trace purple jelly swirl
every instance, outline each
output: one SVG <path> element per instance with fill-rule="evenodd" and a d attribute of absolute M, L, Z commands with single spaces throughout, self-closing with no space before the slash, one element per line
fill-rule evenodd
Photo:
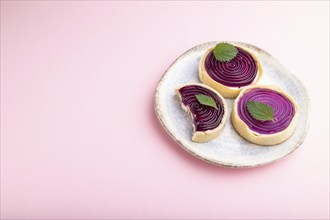
<path fill-rule="evenodd" d="M 219 126 L 222 120 L 224 113 L 224 105 L 222 102 L 221 98 L 212 91 L 204 87 L 196 85 L 188 85 L 179 89 L 180 96 L 181 94 L 182 103 L 189 108 L 192 114 L 195 127 L 197 131 L 204 131 L 211 130 Z M 205 95 L 212 97 L 216 103 L 217 109 L 213 107 L 200 104 L 196 97 L 199 93 Z"/>
<path fill-rule="evenodd" d="M 255 60 L 250 53 L 238 47 L 237 48 L 238 52 L 236 56 L 231 60 L 227 62 L 221 62 L 217 60 L 214 55 L 213 50 L 209 52 L 205 60 L 205 68 L 208 74 L 213 80 L 226 86 L 233 87 L 240 87 L 249 85 L 253 82 L 257 75 L 257 64 Z"/>
<path fill-rule="evenodd" d="M 243 120 L 251 130 L 261 134 L 271 134 L 276 133 L 282 131 L 288 127 L 292 120 L 295 114 L 295 107 L 291 101 L 286 97 L 282 94 L 276 91 L 270 89 L 262 88 L 254 88 L 249 90 L 243 94 L 238 102 L 237 107 L 238 114 L 241 120 Z M 247 109 L 247 101 L 256 101 L 264 103 L 272 107 L 274 112 L 273 120 L 263 121 L 257 120 L 253 118 L 250 114 Z"/>

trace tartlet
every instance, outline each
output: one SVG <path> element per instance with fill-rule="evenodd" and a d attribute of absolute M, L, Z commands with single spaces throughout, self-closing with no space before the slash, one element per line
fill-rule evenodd
<path fill-rule="evenodd" d="M 296 126 L 298 114 L 298 105 L 292 97 L 279 88 L 272 86 L 258 86 L 256 85 L 249 88 L 243 89 L 233 103 L 233 107 L 231 117 L 232 122 L 235 129 L 242 137 L 251 142 L 260 145 L 275 145 L 283 142 L 289 138 L 293 133 Z M 273 120 L 267 120 L 263 121 L 255 119 L 249 112 L 247 108 L 247 102 L 250 101 L 260 102 L 271 106 L 273 110 Z"/>
<path fill-rule="evenodd" d="M 262 76 L 263 72 L 261 64 L 256 55 L 255 55 L 246 48 L 240 46 L 232 45 L 237 48 L 238 54 L 231 60 L 226 62 L 218 61 L 215 57 L 213 53 L 215 47 L 209 48 L 206 52 L 201 58 L 199 64 L 199 78 L 201 82 L 211 87 L 219 92 L 223 97 L 228 98 L 235 98 L 239 93 L 242 89 L 250 86 L 255 84 L 259 81 Z"/>
<path fill-rule="evenodd" d="M 206 85 L 196 83 L 194 84 L 188 84 L 176 89 L 176 94 L 181 104 L 182 109 L 186 111 L 191 117 L 193 121 L 192 127 L 193 125 L 192 141 L 197 142 L 207 142 L 212 140 L 219 136 L 225 125 L 228 113 L 227 112 L 227 106 L 225 101 L 223 97 L 215 90 Z M 196 96 L 200 94 L 208 96 L 213 98 L 216 104 L 216 108 L 209 106 L 204 105 L 199 102 Z"/>

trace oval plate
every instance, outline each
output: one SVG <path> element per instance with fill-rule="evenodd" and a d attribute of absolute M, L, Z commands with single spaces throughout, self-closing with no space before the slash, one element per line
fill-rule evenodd
<path fill-rule="evenodd" d="M 221 166 L 235 168 L 244 168 L 264 165 L 280 159 L 288 155 L 298 148 L 303 141 L 308 130 L 310 113 L 310 101 L 307 91 L 299 79 L 292 74 L 267 52 L 255 46 L 246 43 L 236 42 L 228 42 L 250 49 L 253 53 L 257 55 L 263 67 L 264 75 L 258 84 L 269 85 L 274 85 L 280 87 L 295 99 L 299 106 L 298 119 L 296 128 L 292 136 L 286 141 L 278 145 L 272 146 L 260 146 L 249 142 L 242 138 L 234 129 L 230 119 L 230 116 L 234 99 L 226 99 L 229 113 L 225 127 L 221 134 L 215 140 L 205 143 L 198 143 L 192 142 L 191 138 L 193 130 L 192 125 L 192 121 L 189 115 L 181 109 L 180 103 L 175 95 L 175 89 L 185 84 L 200 82 L 198 76 L 198 67 L 200 58 L 206 51 L 210 47 L 214 46 L 219 42 L 209 42 L 197 46 L 189 50 L 179 57 L 167 70 L 162 77 L 158 85 L 155 96 L 155 110 L 161 124 L 173 139 L 183 148 L 193 155 L 207 162 Z"/>

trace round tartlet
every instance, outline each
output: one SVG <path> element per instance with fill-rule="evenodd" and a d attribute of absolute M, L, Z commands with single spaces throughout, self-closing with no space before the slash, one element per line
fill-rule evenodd
<path fill-rule="evenodd" d="M 274 86 L 252 86 L 241 91 L 241 92 L 235 100 L 233 106 L 231 117 L 232 122 L 235 129 L 242 137 L 251 142 L 260 145 L 275 145 L 283 142 L 289 138 L 293 133 L 296 125 L 298 114 L 298 106 L 293 98 L 282 90 Z M 247 101 L 255 101 L 265 103 L 273 108 L 274 115 L 273 120 L 263 121 L 257 120 L 251 116 L 247 109 Z"/>
<path fill-rule="evenodd" d="M 261 64 L 256 55 L 255 55 L 246 48 L 239 46 L 234 45 L 238 51 L 237 55 L 231 60 L 227 62 L 218 61 L 215 57 L 213 53 L 215 47 L 209 48 L 203 56 L 201 57 L 199 65 L 199 78 L 201 82 L 211 87 L 219 92 L 223 97 L 228 98 L 236 98 L 240 91 L 245 88 L 255 84 L 259 81 L 262 76 L 263 71 Z"/>
<path fill-rule="evenodd" d="M 227 112 L 227 106 L 225 101 L 223 97 L 215 90 L 203 84 L 196 83 L 194 84 L 188 84 L 176 89 L 176 94 L 181 104 L 182 109 L 186 111 L 191 117 L 193 121 L 193 126 L 192 141 L 197 142 L 207 142 L 212 140 L 219 136 L 225 125 L 228 113 Z M 199 94 L 209 96 L 213 98 L 216 104 L 217 108 L 210 106 L 200 104 L 196 96 Z"/>

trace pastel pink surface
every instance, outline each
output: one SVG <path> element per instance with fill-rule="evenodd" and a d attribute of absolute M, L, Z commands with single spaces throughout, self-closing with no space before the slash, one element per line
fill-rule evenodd
<path fill-rule="evenodd" d="M 218 218 L 263 219 L 268 218 L 329 219 L 329 2 L 205 2 L 115 2 L 61 1 L 47 2 L 1 1 L 1 219 L 22 218 L 82 219 L 115 218 Z M 299 149 L 285 159 L 263 167 L 240 170 L 227 169 L 208 164 L 193 157 L 180 148 L 163 129 L 157 119 L 153 110 L 154 94 L 158 81 L 168 66 L 181 54 L 193 46 L 213 40 L 230 40 L 251 43 L 268 51 L 303 81 L 309 91 L 312 102 L 312 111 L 310 129 L 307 137 Z"/>

